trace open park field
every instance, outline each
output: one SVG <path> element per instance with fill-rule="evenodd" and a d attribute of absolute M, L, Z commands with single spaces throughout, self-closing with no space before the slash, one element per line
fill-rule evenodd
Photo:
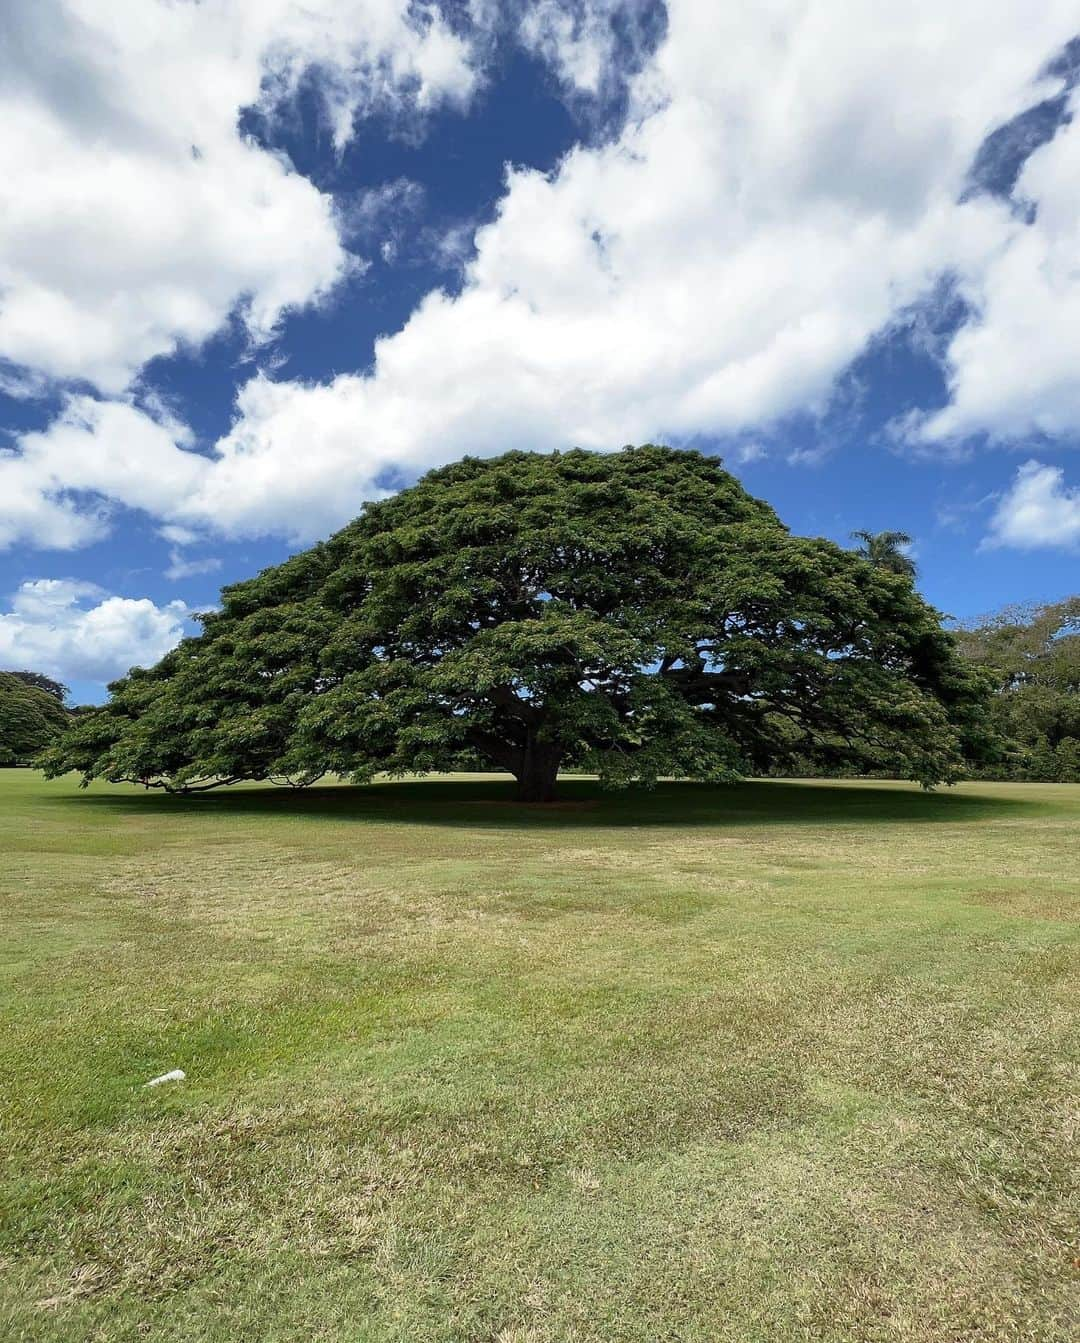
<path fill-rule="evenodd" d="M 603 794 L 586 780 L 565 783 L 562 803 L 533 809 L 512 803 L 509 783 L 478 778 L 280 791 L 249 786 L 189 799 L 3 771 L 0 787 L 0 1338 L 16 1340 L 329 1340 L 353 1343 L 677 1343 L 1066 1342 L 1078 1327 L 1077 1072 L 1080 995 L 1080 785 L 969 785 L 928 795 L 909 785 L 770 782 L 725 788 L 670 783 L 651 793 Z M 176 1067 L 188 1080 L 144 1091 L 142 1082 Z"/>

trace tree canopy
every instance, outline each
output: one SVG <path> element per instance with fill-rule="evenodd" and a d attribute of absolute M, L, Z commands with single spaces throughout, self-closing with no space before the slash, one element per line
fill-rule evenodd
<path fill-rule="evenodd" d="M 43 673 L 26 670 L 13 670 L 5 673 L 18 679 L 29 685 L 34 686 L 49 693 L 62 703 L 66 700 L 69 690 L 67 686 L 55 679 Z"/>
<path fill-rule="evenodd" d="M 451 768 L 478 758 L 515 775 L 526 801 L 551 798 L 559 766 L 595 771 L 608 786 L 672 775 L 722 781 L 810 755 L 829 763 L 893 772 L 929 785 L 953 779 L 990 748 L 984 721 L 985 684 L 908 580 L 828 541 L 795 536 L 712 457 L 649 445 L 609 455 L 580 451 L 462 460 L 375 504 L 334 536 L 255 578 L 223 589 L 221 609 L 203 616 L 203 629 L 149 670 L 137 670 L 112 685 L 110 703 L 78 720 L 44 759 L 48 770 L 190 790 L 243 778 L 306 783 L 326 771 L 354 777 Z"/>
<path fill-rule="evenodd" d="M 991 616 L 982 617 L 956 630 L 960 653 L 989 674 L 996 690 L 991 702 L 991 720 L 1009 748 L 1003 760 L 993 767 L 993 772 L 1006 777 L 1080 783 L 1080 595 L 1055 603 L 1011 606 Z"/>
<path fill-rule="evenodd" d="M 68 714 L 61 702 L 52 692 L 28 680 L 26 673 L 0 672 L 0 767 L 29 763 L 43 748 L 56 739 L 68 723 Z"/>

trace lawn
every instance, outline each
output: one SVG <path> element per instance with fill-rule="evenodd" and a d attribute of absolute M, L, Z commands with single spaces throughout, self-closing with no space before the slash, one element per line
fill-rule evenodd
<path fill-rule="evenodd" d="M 531 810 L 512 803 L 509 784 L 476 778 L 285 791 L 245 787 L 189 800 L 0 771 L 0 1338 L 18 1340 L 331 1340 L 352 1343 L 658 1343 L 1068 1340 L 1078 1325 L 1077 1066 L 1080 785 L 971 785 L 927 795 L 908 785 L 763 783 L 721 789 L 675 783 L 641 795 L 602 795 L 587 780 L 566 783 L 564 804 Z M 188 1079 L 146 1091 L 141 1083 L 174 1067 Z"/>

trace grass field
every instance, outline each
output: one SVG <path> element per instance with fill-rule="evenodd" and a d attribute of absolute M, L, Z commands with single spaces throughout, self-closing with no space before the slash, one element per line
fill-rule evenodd
<path fill-rule="evenodd" d="M 18 1340 L 265 1340 L 703 1343 L 1022 1340 L 1065 1342 L 1078 1327 L 1077 1064 L 1080 786 L 972 785 L 927 796 L 904 785 L 760 783 L 732 789 L 670 784 L 651 794 L 602 796 L 586 781 L 566 783 L 564 805 L 530 810 L 511 803 L 509 785 L 476 779 L 283 792 L 249 788 L 187 800 L 0 771 L 0 1338 Z M 144 1091 L 146 1079 L 179 1066 L 188 1080 Z"/>

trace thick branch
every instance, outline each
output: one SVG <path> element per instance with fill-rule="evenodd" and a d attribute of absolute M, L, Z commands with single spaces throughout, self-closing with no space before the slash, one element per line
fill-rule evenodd
<path fill-rule="evenodd" d="M 501 685 L 492 688 L 486 692 L 486 697 L 496 706 L 505 710 L 512 716 L 517 718 L 524 723 L 532 725 L 538 721 L 540 716 L 539 710 L 516 694 L 510 685 Z"/>
<path fill-rule="evenodd" d="M 509 772 L 517 774 L 521 764 L 522 752 L 520 748 L 494 735 L 475 728 L 469 728 L 466 732 L 465 737 L 467 742 L 498 765 Z"/>
<path fill-rule="evenodd" d="M 710 672 L 702 670 L 700 666 L 663 669 L 660 674 L 663 679 L 674 684 L 687 696 L 715 690 L 724 690 L 741 695 L 748 694 L 752 687 L 752 682 L 749 674 L 742 672 Z"/>
<path fill-rule="evenodd" d="M 205 783 L 176 786 L 163 779 L 154 779 L 142 777 L 122 777 L 114 781 L 138 784 L 147 789 L 154 788 L 160 788 L 173 795 L 183 795 L 202 792 L 229 785 L 242 781 L 242 776 L 230 776 L 216 779 Z"/>

